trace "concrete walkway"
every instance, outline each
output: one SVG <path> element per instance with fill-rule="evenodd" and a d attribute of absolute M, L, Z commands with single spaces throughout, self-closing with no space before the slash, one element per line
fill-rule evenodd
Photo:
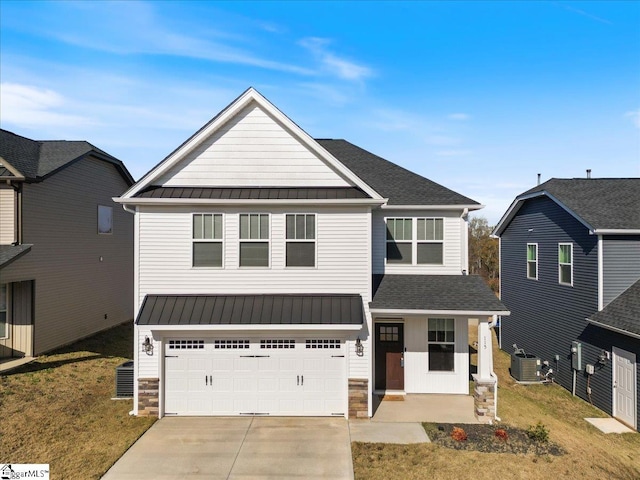
<path fill-rule="evenodd" d="M 353 472 L 348 424 L 344 418 L 264 417 L 165 417 L 152 426 L 121 458 L 104 476 L 102 480 L 129 480 L 145 478 L 162 480 L 180 478 L 201 479 L 281 479 L 292 478 L 353 480 Z"/>
<path fill-rule="evenodd" d="M 35 360 L 35 357 L 21 357 L 19 358 L 4 359 L 0 361 L 0 374 L 5 374 L 9 373 L 13 370 L 21 366 L 29 363 Z"/>

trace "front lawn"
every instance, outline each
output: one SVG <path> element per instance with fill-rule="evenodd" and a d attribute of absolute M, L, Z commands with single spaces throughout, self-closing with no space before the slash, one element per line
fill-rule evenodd
<path fill-rule="evenodd" d="M 154 418 L 138 418 L 128 415 L 132 408 L 132 400 L 110 400 L 115 394 L 115 368 L 126 360 L 132 358 L 133 321 L 39 358 L 33 362 L 9 373 L 0 375 L 0 463 L 50 463 L 51 479 L 97 479 L 155 422 Z"/>
<path fill-rule="evenodd" d="M 640 434 L 604 434 L 585 421 L 584 417 L 604 417 L 604 413 L 557 385 L 517 385 L 509 374 L 510 355 L 498 350 L 494 341 L 494 356 L 495 370 L 499 377 L 498 412 L 503 425 L 524 430 L 540 422 L 550 431 L 549 440 L 565 452 L 561 455 L 527 453 L 496 453 L 484 453 L 472 449 L 466 450 L 453 449 L 436 444 L 399 445 L 352 443 L 355 479 L 415 480 L 429 478 L 458 480 L 466 478 L 494 480 L 498 478 L 552 480 L 567 478 L 640 480 Z M 488 430 L 484 442 L 495 442 L 492 433 L 498 426 Z M 426 429 L 434 429 L 433 424 Z"/>

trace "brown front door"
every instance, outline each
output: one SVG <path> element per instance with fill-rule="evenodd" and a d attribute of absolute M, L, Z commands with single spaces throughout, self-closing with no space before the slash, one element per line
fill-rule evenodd
<path fill-rule="evenodd" d="M 382 390 L 404 390 L 404 364 L 403 355 L 404 349 L 403 328 L 403 324 L 399 323 L 375 323 L 375 389 Z"/>

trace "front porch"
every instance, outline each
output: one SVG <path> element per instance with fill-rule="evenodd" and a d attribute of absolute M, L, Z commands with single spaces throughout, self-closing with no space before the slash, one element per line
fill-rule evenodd
<path fill-rule="evenodd" d="M 466 424 L 481 423 L 474 414 L 474 397 L 470 395 L 424 394 L 409 394 L 402 396 L 395 396 L 390 400 L 381 400 L 381 396 L 373 395 L 373 416 L 371 421 L 378 422 L 422 422 L 445 423 L 455 423 Z"/>

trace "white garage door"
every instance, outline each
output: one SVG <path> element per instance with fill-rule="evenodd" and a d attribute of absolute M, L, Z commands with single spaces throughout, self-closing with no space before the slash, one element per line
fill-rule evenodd
<path fill-rule="evenodd" d="M 318 416 L 344 415 L 347 401 L 345 347 L 342 339 L 326 337 L 299 338 L 284 336 L 276 338 L 250 338 L 170 339 L 165 342 L 165 385 L 164 410 L 166 415 L 227 415 L 260 414 L 291 416 L 297 415 Z"/>

